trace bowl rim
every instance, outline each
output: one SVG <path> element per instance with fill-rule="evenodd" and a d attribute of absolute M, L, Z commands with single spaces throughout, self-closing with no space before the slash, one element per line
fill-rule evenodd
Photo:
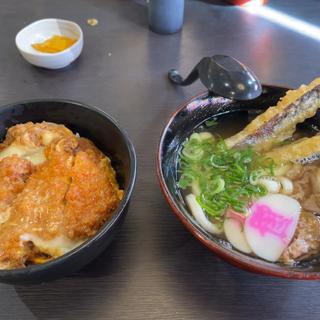
<path fill-rule="evenodd" d="M 43 98 L 45 99 L 28 99 L 19 101 L 2 106 L 0 106 L 0 116 L 1 118 L 1 113 L 19 104 L 42 103 L 66 103 L 74 105 L 84 109 L 98 113 L 108 120 L 117 129 L 124 140 L 129 153 L 130 163 L 130 173 L 128 186 L 120 203 L 116 210 L 113 213 L 111 219 L 106 221 L 103 226 L 99 229 L 95 235 L 89 238 L 78 246 L 61 256 L 42 264 L 27 266 L 29 267 L 4 270 L 0 270 L 0 280 L 2 277 L 19 276 L 23 276 L 46 270 L 46 269 L 53 268 L 59 265 L 87 247 L 89 247 L 92 243 L 100 240 L 117 222 L 121 216 L 125 214 L 125 208 L 130 200 L 136 182 L 137 168 L 137 159 L 135 149 L 126 130 L 122 129 L 116 120 L 111 116 L 96 106 L 91 106 L 84 103 L 69 99 Z"/>
<path fill-rule="evenodd" d="M 80 26 L 76 22 L 69 20 L 62 19 L 56 18 L 46 18 L 38 20 L 32 22 L 18 31 L 15 38 L 15 43 L 18 50 L 24 53 L 24 54 L 41 57 L 56 57 L 61 56 L 67 53 L 67 52 L 71 52 L 73 48 L 83 41 L 83 32 Z M 76 42 L 74 43 L 69 47 L 59 52 L 53 53 L 47 53 L 38 51 L 32 52 L 27 51 L 22 48 L 18 40 L 18 37 L 21 36 L 21 33 L 33 25 L 35 25 L 44 22 L 49 22 L 52 21 L 58 21 L 71 25 L 77 29 L 80 35 Z"/>
<path fill-rule="evenodd" d="M 162 167 L 162 151 L 164 143 L 164 139 L 170 126 L 179 112 L 180 112 L 189 105 L 188 104 L 195 100 L 207 95 L 207 91 L 198 94 L 189 99 L 178 106 L 177 110 L 172 113 L 165 125 L 161 133 L 156 155 L 156 168 L 158 180 L 162 192 L 173 213 L 183 224 L 193 236 L 214 253 L 224 260 L 237 267 L 250 272 L 288 279 L 305 280 L 315 280 L 320 279 L 320 272 L 310 271 L 305 271 L 283 270 L 265 265 L 266 261 L 263 260 L 254 262 L 250 262 L 245 254 L 235 251 L 230 252 L 221 246 L 215 243 L 206 237 L 204 233 L 194 227 L 176 204 L 173 198 L 164 178 Z M 276 85 L 263 84 L 263 87 L 269 87 L 289 90 L 290 88 L 284 86 Z"/>

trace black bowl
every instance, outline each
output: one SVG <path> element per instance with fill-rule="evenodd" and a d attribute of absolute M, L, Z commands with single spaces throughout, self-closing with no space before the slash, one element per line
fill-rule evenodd
<path fill-rule="evenodd" d="M 65 100 L 29 100 L 8 105 L 0 108 L 0 138 L 4 138 L 8 128 L 19 123 L 24 123 L 29 121 L 38 122 L 45 121 L 63 124 L 76 133 L 93 141 L 102 152 L 109 156 L 117 173 L 117 179 L 120 185 L 124 190 L 124 196 L 119 206 L 112 216 L 101 228 L 94 236 L 73 250 L 58 258 L 40 265 L 34 265 L 19 269 L 7 270 L 0 270 L 0 282 L 16 284 L 24 284 L 44 282 L 58 278 L 78 270 L 98 256 L 107 246 L 112 240 L 125 218 L 136 177 L 136 157 L 134 148 L 126 132 L 121 129 L 115 120 L 105 113 L 98 109 L 77 102 Z"/>
<path fill-rule="evenodd" d="M 223 98 L 206 98 L 206 94 L 201 94 L 183 104 L 172 116 L 162 133 L 157 156 L 157 172 L 161 188 L 167 201 L 176 215 L 192 234 L 212 251 L 230 263 L 248 271 L 286 278 L 297 279 L 320 279 L 320 258 L 300 264 L 296 266 L 290 266 L 274 263 L 270 263 L 261 259 L 243 254 L 232 247 L 230 243 L 214 235 L 210 234 L 200 227 L 190 214 L 178 185 L 178 159 L 182 144 L 185 140 L 195 129 L 204 124 L 206 120 L 218 117 L 218 127 L 229 116 L 230 129 L 234 131 L 230 134 L 233 134 L 241 130 L 245 124 L 268 107 L 276 104 L 280 97 L 284 95 L 288 88 L 277 87 L 273 86 L 263 86 L 263 93 L 259 98 L 249 101 L 234 101 Z M 316 116 L 305 121 L 301 126 L 313 134 L 318 132 L 320 125 L 319 113 Z"/>

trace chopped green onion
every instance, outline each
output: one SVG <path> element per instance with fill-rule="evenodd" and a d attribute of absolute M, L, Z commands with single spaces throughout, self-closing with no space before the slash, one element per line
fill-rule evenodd
<path fill-rule="evenodd" d="M 216 120 L 212 119 L 214 120 L 208 120 L 205 122 L 205 126 L 208 128 L 216 126 L 218 124 Z"/>
<path fill-rule="evenodd" d="M 220 177 L 215 178 L 217 179 L 212 180 L 210 184 L 209 185 L 210 194 L 215 195 L 213 194 L 217 194 L 223 191 L 225 187 L 225 180 Z"/>
<path fill-rule="evenodd" d="M 255 170 L 253 171 L 252 171 L 249 177 L 249 181 L 252 185 L 256 185 L 258 184 L 258 180 L 264 175 L 264 171 L 262 170 Z"/>
<path fill-rule="evenodd" d="M 195 179 L 195 176 L 189 172 L 186 172 L 182 174 L 179 181 L 179 186 L 183 189 L 184 189 L 190 185 Z"/>
<path fill-rule="evenodd" d="M 223 139 L 217 137 L 202 139 L 206 136 L 202 133 L 193 133 L 188 140 L 184 143 L 182 151 L 180 155 L 180 169 L 181 174 L 179 182 L 179 186 L 183 189 L 190 187 L 197 190 L 197 200 L 200 205 L 207 215 L 215 219 L 221 219 L 224 212 L 227 208 L 232 208 L 238 212 L 246 214 L 246 205 L 253 199 L 267 194 L 267 189 L 258 183 L 260 178 L 264 175 L 274 176 L 274 161 L 263 156 L 250 147 L 242 149 L 231 149 L 227 147 Z"/>
<path fill-rule="evenodd" d="M 195 133 L 191 134 L 191 135 L 189 139 L 190 141 L 194 140 L 197 141 L 201 141 L 201 138 L 199 133 Z"/>
<path fill-rule="evenodd" d="M 185 147 L 182 152 L 183 155 L 188 159 L 193 161 L 200 160 L 204 153 L 204 152 L 201 148 L 191 147 L 187 148 Z"/>
<path fill-rule="evenodd" d="M 212 155 L 210 158 L 210 162 L 213 167 L 221 169 L 227 169 L 228 167 L 224 165 L 220 164 L 218 164 L 217 157 L 216 159 L 215 155 Z"/>

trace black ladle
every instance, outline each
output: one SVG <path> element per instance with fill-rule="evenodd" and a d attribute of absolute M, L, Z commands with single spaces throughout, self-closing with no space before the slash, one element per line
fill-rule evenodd
<path fill-rule="evenodd" d="M 238 100 L 250 100 L 256 98 L 261 95 L 262 91 L 261 83 L 251 70 L 239 61 L 232 57 L 224 55 L 215 55 L 211 57 L 205 57 L 198 63 L 187 77 L 184 80 L 176 69 L 171 69 L 168 73 L 169 80 L 178 85 L 186 86 L 191 84 L 199 78 L 204 85 L 209 91 L 209 96 L 214 96 L 218 95 L 226 98 Z"/>

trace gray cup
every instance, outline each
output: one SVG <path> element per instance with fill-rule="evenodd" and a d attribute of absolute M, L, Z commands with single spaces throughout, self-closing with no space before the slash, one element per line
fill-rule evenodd
<path fill-rule="evenodd" d="M 165 34 L 169 34 L 177 32 L 181 29 L 183 24 L 184 8 L 184 0 L 150 0 L 149 5 L 149 25 L 151 30 L 158 33 Z"/>

